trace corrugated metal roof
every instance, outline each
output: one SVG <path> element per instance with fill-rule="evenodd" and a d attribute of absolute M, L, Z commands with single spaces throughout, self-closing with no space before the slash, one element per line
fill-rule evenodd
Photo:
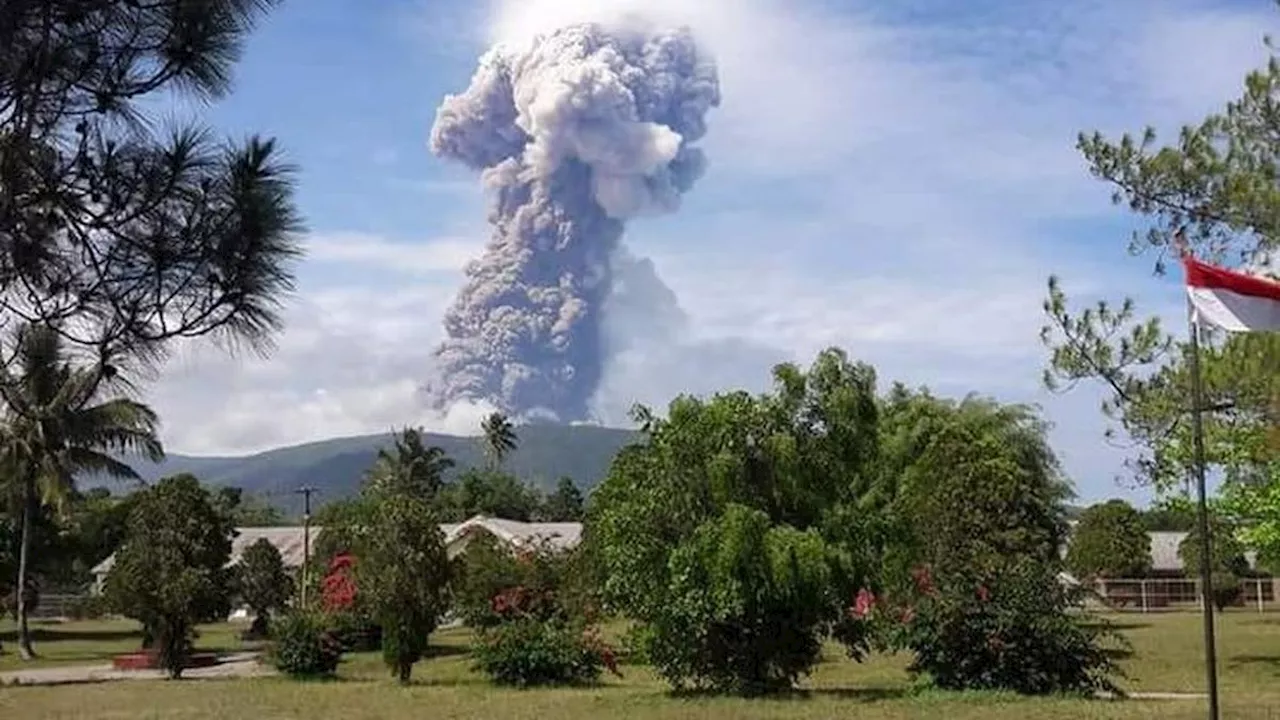
<path fill-rule="evenodd" d="M 248 527 L 236 528 L 237 535 L 233 538 L 229 566 L 238 563 L 245 550 L 260 539 L 267 539 L 280 552 L 284 565 L 289 568 L 300 567 L 304 561 L 303 542 L 305 534 L 303 526 L 285 526 L 281 527 Z M 107 574 L 114 563 L 114 554 L 93 568 L 91 572 L 96 575 Z M 318 526 L 311 526 L 310 544 L 313 550 L 317 539 L 322 528 Z"/>
<path fill-rule="evenodd" d="M 476 516 L 462 523 L 447 529 L 442 525 L 446 540 L 446 545 L 452 545 L 468 533 L 476 529 L 482 529 L 511 544 L 526 547 L 541 542 L 545 542 L 558 549 L 565 550 L 576 546 L 581 541 L 582 523 L 531 523 L 481 516 Z"/>
<path fill-rule="evenodd" d="M 512 545 L 525 547 L 543 540 L 560 549 L 571 549 L 581 541 L 582 523 L 529 523 L 482 516 L 476 516 L 462 523 L 440 524 L 447 546 L 454 546 L 476 530 L 486 531 Z M 279 550 L 285 566 L 291 568 L 301 567 L 304 557 L 303 548 L 304 528 L 300 526 L 283 527 L 255 527 L 237 528 L 237 535 L 233 540 L 229 565 L 235 565 L 249 546 L 261 539 L 265 538 Z M 93 575 L 105 575 L 113 565 L 114 554 L 93 568 Z M 313 549 L 322 527 L 312 525 L 310 541 Z"/>

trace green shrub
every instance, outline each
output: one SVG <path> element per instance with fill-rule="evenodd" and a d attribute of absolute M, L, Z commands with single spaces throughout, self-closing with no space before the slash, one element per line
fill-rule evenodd
<path fill-rule="evenodd" d="M 1225 611 L 1226 608 L 1241 604 L 1243 596 L 1243 584 L 1239 576 L 1233 573 L 1220 571 L 1213 573 L 1211 577 L 1212 589 L 1212 603 L 1219 612 Z"/>
<path fill-rule="evenodd" d="M 171 678 L 177 679 L 185 669 L 197 624 L 225 619 L 230 612 L 232 576 L 227 567 L 235 531 L 230 520 L 214 504 L 208 490 L 193 475 L 185 474 L 165 478 L 134 496 L 125 541 L 115 555 L 114 563 L 104 583 L 104 595 L 112 611 L 139 621 L 145 628 L 144 636 Z"/>
<path fill-rule="evenodd" d="M 1076 608 L 1078 591 L 1062 586 L 1051 566 L 1027 561 L 984 583 L 962 578 L 922 582 L 923 589 L 910 604 L 893 607 L 861 593 L 851 612 L 889 629 L 890 645 L 916 654 L 910 670 L 926 677 L 937 687 L 952 690 L 1003 690 L 1032 695 L 1064 693 L 1090 695 L 1098 691 L 1117 691 L 1112 679 L 1121 674 L 1112 657 L 1123 641 L 1106 624 L 1091 619 Z"/>
<path fill-rule="evenodd" d="M 473 651 L 477 669 L 488 675 L 495 684 L 520 687 L 588 684 L 598 680 L 604 667 L 617 673 L 613 652 L 592 632 L 558 620 L 542 620 L 532 617 L 521 617 L 480 631 Z"/>
<path fill-rule="evenodd" d="M 654 631 L 651 626 L 640 624 L 632 624 L 624 633 L 620 641 L 621 649 L 621 660 L 624 664 L 635 665 L 650 665 L 653 661 L 649 654 L 649 649 L 654 642 Z"/>
<path fill-rule="evenodd" d="M 348 611 L 328 614 L 328 625 L 340 643 L 344 652 L 357 653 L 379 651 L 382 647 L 382 629 L 378 624 L 360 612 Z"/>
<path fill-rule="evenodd" d="M 657 672 L 677 689 L 690 688 L 749 696 L 787 691 L 820 660 L 823 637 L 840 613 L 839 582 L 831 570 L 838 565 L 837 552 L 814 530 L 803 532 L 784 525 L 773 525 L 766 513 L 740 505 L 729 505 L 719 518 L 705 523 L 670 554 L 671 580 L 665 592 L 666 604 L 652 612 L 646 653 Z"/>
<path fill-rule="evenodd" d="M 329 623 L 329 619 L 321 615 L 302 612 L 290 612 L 276 619 L 271 630 L 273 640 L 269 652 L 269 660 L 283 674 L 297 678 L 321 678 L 334 676 L 343 652 L 343 647 Z"/>
<path fill-rule="evenodd" d="M 514 552 L 491 535 L 483 534 L 472 539 L 462 556 L 454 593 L 454 608 L 467 626 L 474 628 L 494 627 L 504 620 L 493 605 L 493 600 L 505 592 L 518 587 L 540 595 L 555 594 L 557 611 L 564 605 L 561 591 L 569 564 L 569 555 L 545 543 Z"/>
<path fill-rule="evenodd" d="M 99 620 L 107 614 L 107 607 L 104 598 L 99 595 L 91 595 L 78 598 L 68 604 L 67 609 L 67 614 L 70 620 Z"/>

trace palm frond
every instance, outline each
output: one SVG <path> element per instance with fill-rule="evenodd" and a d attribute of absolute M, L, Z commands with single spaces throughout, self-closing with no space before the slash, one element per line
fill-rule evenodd
<path fill-rule="evenodd" d="M 81 448 L 69 449 L 66 455 L 67 464 L 77 472 L 108 477 L 112 479 L 135 480 L 140 479 L 139 475 L 130 465 L 107 454 Z"/>
<path fill-rule="evenodd" d="M 103 366 L 76 366 L 75 359 L 65 350 L 60 335 L 46 326 L 26 325 L 15 334 L 17 375 L 8 369 L 0 369 L 0 398 L 4 403 L 4 422 L 0 427 L 0 472 L 18 480 L 24 492 L 38 491 L 42 503 L 59 507 L 75 490 L 75 476 L 85 472 L 117 478 L 137 479 L 137 472 L 115 456 L 121 453 L 135 453 L 156 462 L 165 456 L 156 434 L 160 419 L 147 405 L 122 396 L 99 401 L 104 391 L 113 387 Z"/>

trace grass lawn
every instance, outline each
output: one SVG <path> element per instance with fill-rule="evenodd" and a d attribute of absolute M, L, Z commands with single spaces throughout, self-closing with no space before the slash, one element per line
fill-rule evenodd
<path fill-rule="evenodd" d="M 138 650 L 141 644 L 141 634 L 138 624 L 128 621 L 88 621 L 69 623 L 50 623 L 32 622 L 34 646 L 39 658 L 31 662 L 23 662 L 18 658 L 14 623 L 7 620 L 0 623 L 0 642 L 3 646 L 3 652 L 0 656 L 0 672 L 63 665 L 109 665 L 114 655 Z M 202 627 L 197 644 L 199 651 L 233 652 L 245 649 L 237 636 L 246 626 L 223 624 Z"/>
<path fill-rule="evenodd" d="M 725 720 L 732 718 L 944 718 L 948 720 L 1039 720 L 1051 718 L 1202 718 L 1203 701 L 1087 701 L 1063 699 L 1032 699 L 982 694 L 912 693 L 902 657 L 879 657 L 861 665 L 848 661 L 834 647 L 806 685 L 809 692 L 789 699 L 747 701 L 721 698 L 674 699 L 645 667 L 623 666 L 624 679 L 608 678 L 599 688 L 519 691 L 493 688 L 469 669 L 466 632 L 438 632 L 434 656 L 415 667 L 413 687 L 401 688 L 393 684 L 376 656 L 354 656 L 344 663 L 339 682 L 297 683 L 275 678 L 231 681 L 135 682 L 44 688 L 0 689 L 0 717 L 47 718 L 231 718 L 380 719 L 419 718 L 619 718 Z M 1219 643 L 1225 718 L 1280 718 L 1280 617 L 1237 612 L 1222 618 Z M 1203 688 L 1198 614 L 1117 617 L 1133 646 L 1133 655 L 1125 661 L 1131 691 L 1196 692 Z M 76 623 L 59 627 L 43 626 L 44 640 L 39 647 L 45 664 L 101 662 L 112 654 L 136 647 L 137 637 L 130 625 L 118 623 Z M 204 648 L 237 648 L 231 626 L 208 627 L 199 644 Z M 12 655 L 0 656 L 0 672 L 19 665 Z M 11 632 L 0 632 L 7 651 L 13 652 Z"/>

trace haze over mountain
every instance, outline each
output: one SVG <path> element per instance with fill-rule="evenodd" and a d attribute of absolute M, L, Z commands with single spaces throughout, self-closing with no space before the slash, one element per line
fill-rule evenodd
<path fill-rule="evenodd" d="M 145 482 L 184 472 L 192 473 L 208 484 L 236 486 L 264 498 L 291 515 L 300 513 L 302 500 L 296 490 L 305 485 L 319 489 L 316 506 L 351 495 L 358 489 L 363 474 L 372 464 L 379 448 L 390 443 L 390 433 L 338 438 L 273 449 L 246 456 L 196 456 L 171 454 L 160 464 L 134 458 L 127 459 Z M 603 478 L 617 450 L 639 438 L 635 431 L 582 425 L 535 424 L 518 427 L 520 446 L 505 461 L 504 468 L 529 484 L 544 490 L 552 489 L 560 477 L 569 477 L 586 493 Z M 451 476 L 464 469 L 485 463 L 481 438 L 427 433 L 425 443 L 441 447 L 457 464 Z M 111 485 L 125 491 L 125 486 Z"/>

